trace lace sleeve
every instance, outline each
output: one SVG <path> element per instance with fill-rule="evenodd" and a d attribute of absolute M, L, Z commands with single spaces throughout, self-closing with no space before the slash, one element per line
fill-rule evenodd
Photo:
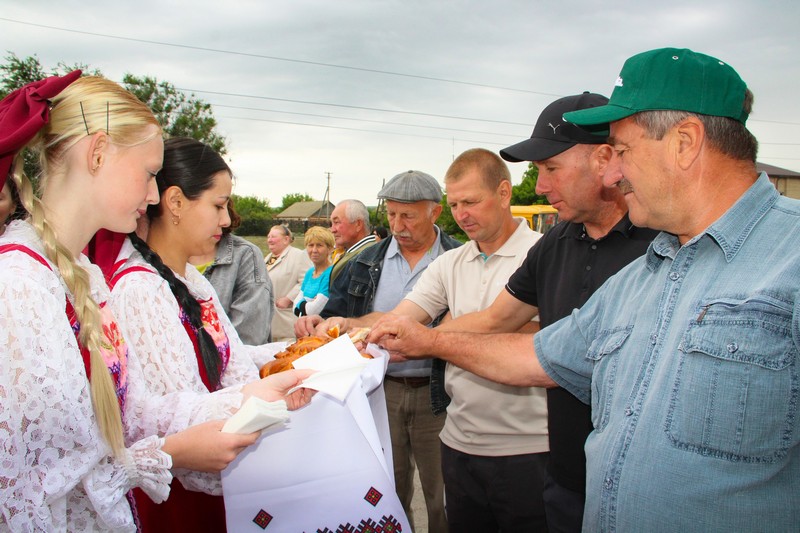
<path fill-rule="evenodd" d="M 200 377 L 193 346 L 179 319 L 178 306 L 166 283 L 158 276 L 147 273 L 133 272 L 124 276 L 114 288 L 110 301 L 116 318 L 129 344 L 129 399 L 126 420 L 129 440 L 137 440 L 154 433 L 162 436 L 180 431 L 192 425 L 210 420 L 228 418 L 240 407 L 242 399 L 239 386 L 209 394 Z"/>
<path fill-rule="evenodd" d="M 0 530 L 70 531 L 92 529 L 98 521 L 110 529 L 133 530 L 132 516 L 125 495 L 132 483 L 142 479 L 133 461 L 128 469 L 112 460 L 96 426 L 85 369 L 74 335 L 64 312 L 65 295 L 55 274 L 31 262 L 17 261 L 19 269 L 5 261 L 0 273 L 0 343 L 4 351 L 4 360 L 0 368 L 0 444 L 3 459 L 0 464 Z M 163 465 L 151 467 L 150 479 L 169 478 L 170 472 Z M 168 463 L 170 458 L 158 450 L 153 453 Z"/>

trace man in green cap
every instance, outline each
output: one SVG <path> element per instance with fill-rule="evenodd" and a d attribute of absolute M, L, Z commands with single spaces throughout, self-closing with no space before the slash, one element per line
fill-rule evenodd
<path fill-rule="evenodd" d="M 495 381 L 519 385 L 560 386 L 591 405 L 594 430 L 586 441 L 587 471 L 584 531 L 798 531 L 800 517 L 800 202 L 780 196 L 766 175 L 755 172 L 757 142 L 744 125 L 752 107 L 752 95 L 733 68 L 715 58 L 683 49 L 659 49 L 636 55 L 625 62 L 608 105 L 567 113 L 563 118 L 580 126 L 610 122 L 610 143 L 616 152 L 604 182 L 623 191 L 632 223 L 661 230 L 646 253 L 604 284 L 582 308 L 535 335 L 485 335 L 428 331 L 400 318 L 385 318 L 376 325 L 369 339 L 406 355 L 431 354 Z"/>

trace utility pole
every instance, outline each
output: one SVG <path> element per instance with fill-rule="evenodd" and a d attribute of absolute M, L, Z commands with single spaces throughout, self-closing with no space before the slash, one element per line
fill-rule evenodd
<path fill-rule="evenodd" d="M 329 220 L 330 214 L 329 210 L 330 196 L 330 186 L 331 172 L 326 172 L 327 178 L 327 184 L 325 192 L 323 199 L 323 205 L 325 218 Z"/>
<path fill-rule="evenodd" d="M 386 217 L 386 210 L 385 201 L 383 198 L 379 198 L 377 206 L 375 212 L 375 216 L 374 225 L 378 225 L 385 221 Z M 385 179 L 383 179 L 381 190 L 385 185 Z"/>

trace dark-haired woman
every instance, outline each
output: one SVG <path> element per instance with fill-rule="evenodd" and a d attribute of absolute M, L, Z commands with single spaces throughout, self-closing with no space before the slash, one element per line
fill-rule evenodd
<path fill-rule="evenodd" d="M 159 203 L 148 207 L 149 226 L 146 241 L 131 233 L 125 244 L 114 272 L 110 279 L 112 290 L 111 304 L 139 355 L 149 389 L 154 396 L 189 390 L 200 393 L 197 402 L 174 406 L 173 425 L 187 424 L 211 418 L 226 418 L 238 409 L 242 400 L 241 385 L 258 382 L 258 368 L 252 357 L 268 359 L 285 345 L 244 346 L 222 307 L 210 283 L 188 261 L 189 257 L 212 253 L 230 219 L 227 207 L 232 188 L 231 172 L 222 157 L 201 142 L 186 138 L 172 138 L 165 142 L 164 163 L 156 178 L 160 199 Z M 144 531 L 225 531 L 225 520 L 219 474 L 177 472 L 169 500 L 157 506 L 144 497 L 136 498 Z"/>

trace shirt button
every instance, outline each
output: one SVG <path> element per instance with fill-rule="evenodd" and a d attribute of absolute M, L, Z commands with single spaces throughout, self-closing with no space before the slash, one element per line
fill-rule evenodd
<path fill-rule="evenodd" d="M 655 334 L 651 335 L 650 340 L 651 344 L 655 345 L 657 341 L 657 336 L 658 335 Z"/>
<path fill-rule="evenodd" d="M 586 271 L 589 271 L 593 268 L 589 265 L 588 265 L 585 267 Z"/>
<path fill-rule="evenodd" d="M 727 349 L 729 353 L 733 353 L 737 351 L 738 349 L 738 345 L 736 342 L 732 342 L 727 345 Z"/>
<path fill-rule="evenodd" d="M 594 250 L 598 249 L 597 248 L 597 246 L 598 245 L 595 244 L 591 245 L 591 249 Z"/>
<path fill-rule="evenodd" d="M 606 478 L 606 479 L 604 482 L 604 486 L 605 488 L 610 490 L 613 486 L 613 480 L 610 478 Z"/>
<path fill-rule="evenodd" d="M 675 272 L 671 272 L 669 275 L 670 280 L 675 281 L 679 280 L 680 279 L 680 275 L 679 274 Z"/>
<path fill-rule="evenodd" d="M 633 411 L 631 407 L 629 407 L 625 409 L 625 416 L 631 416 L 633 413 Z"/>

